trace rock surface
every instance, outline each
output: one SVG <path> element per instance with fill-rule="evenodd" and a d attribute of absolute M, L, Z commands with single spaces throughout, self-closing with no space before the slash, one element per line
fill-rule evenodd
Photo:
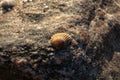
<path fill-rule="evenodd" d="M 8 79 L 15 80 L 120 80 L 120 37 L 119 38 L 120 32 L 120 0 L 58 0 L 60 1 L 54 0 L 33 0 L 33 2 L 27 2 L 5 14 L 0 14 L 0 80 L 10 80 Z M 71 44 L 64 48 L 57 51 L 49 42 L 52 35 L 56 33 L 60 33 L 63 32 L 70 34 L 77 42 L 77 45 Z"/>

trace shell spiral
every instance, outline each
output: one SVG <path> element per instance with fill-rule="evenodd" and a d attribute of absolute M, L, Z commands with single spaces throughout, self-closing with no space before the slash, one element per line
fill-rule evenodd
<path fill-rule="evenodd" d="M 57 49 L 59 49 L 68 45 L 69 45 L 72 40 L 72 38 L 69 34 L 65 33 L 57 33 L 55 34 L 51 37 L 50 42 L 52 45 L 53 46 Z"/>

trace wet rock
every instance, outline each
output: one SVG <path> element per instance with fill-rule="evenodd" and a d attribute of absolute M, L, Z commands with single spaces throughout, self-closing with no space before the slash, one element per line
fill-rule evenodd
<path fill-rule="evenodd" d="M 100 79 L 109 80 L 107 79 L 119 80 L 120 69 L 119 64 L 120 55 L 119 57 L 120 50 L 119 25 L 120 27 L 119 9 L 120 9 L 117 2 L 113 0 L 75 0 L 68 0 L 70 1 L 63 0 L 59 1 L 47 0 L 36 1 L 23 4 L 23 6 L 16 11 L 12 11 L 8 14 L 1 15 L 0 18 L 1 25 L 0 28 L 0 74 L 1 72 L 0 79 L 3 80 L 10 80 L 8 79 L 16 80 L 84 80 L 102 80 Z M 77 42 L 76 46 L 75 44 L 66 45 L 66 47 L 61 49 L 57 49 L 53 48 L 49 42 L 51 36 L 57 33 L 67 33 L 73 37 Z"/>

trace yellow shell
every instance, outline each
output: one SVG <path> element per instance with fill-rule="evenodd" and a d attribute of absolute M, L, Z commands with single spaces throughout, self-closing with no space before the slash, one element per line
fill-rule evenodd
<path fill-rule="evenodd" d="M 50 42 L 52 45 L 53 46 L 57 49 L 59 49 L 68 45 L 68 43 L 69 45 L 72 40 L 72 38 L 69 34 L 65 33 L 57 33 L 55 34 L 51 37 Z"/>

